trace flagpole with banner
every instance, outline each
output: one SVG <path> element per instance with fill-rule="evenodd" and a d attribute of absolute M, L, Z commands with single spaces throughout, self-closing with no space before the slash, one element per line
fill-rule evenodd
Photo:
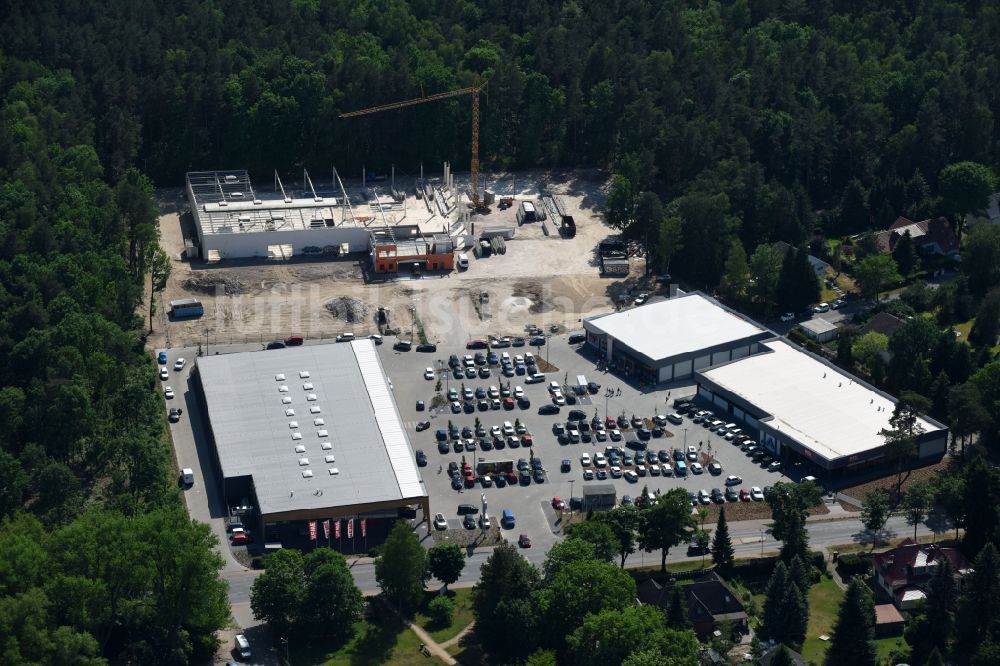
<path fill-rule="evenodd" d="M 334 524 L 334 534 L 338 541 L 338 550 L 342 552 L 342 546 L 341 523 L 341 519 L 337 518 Z"/>
<path fill-rule="evenodd" d="M 352 554 L 356 553 L 355 552 L 355 545 L 354 522 L 354 517 L 347 519 L 347 536 L 352 542 Z"/>
<path fill-rule="evenodd" d="M 366 554 L 368 550 L 367 548 L 366 527 L 366 519 L 362 518 L 360 521 L 360 526 L 361 532 L 363 539 L 363 547 Z"/>
<path fill-rule="evenodd" d="M 332 546 L 330 536 L 330 520 L 328 519 L 323 522 L 323 528 L 325 537 L 328 542 L 328 548 Z"/>
<path fill-rule="evenodd" d="M 317 521 L 311 520 L 308 524 L 309 534 L 309 538 L 311 542 L 315 545 L 317 538 Z"/>

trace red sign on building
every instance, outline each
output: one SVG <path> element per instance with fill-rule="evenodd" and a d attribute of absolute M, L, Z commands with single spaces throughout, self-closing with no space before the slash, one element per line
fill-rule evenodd
<path fill-rule="evenodd" d="M 366 537 L 366 519 L 360 519 L 360 525 L 361 533 L 362 537 Z"/>
<path fill-rule="evenodd" d="M 347 520 L 347 538 L 354 538 L 354 519 L 352 518 Z"/>
<path fill-rule="evenodd" d="M 309 521 L 309 536 L 311 541 L 316 541 L 317 537 L 317 521 L 313 520 L 314 521 Z"/>

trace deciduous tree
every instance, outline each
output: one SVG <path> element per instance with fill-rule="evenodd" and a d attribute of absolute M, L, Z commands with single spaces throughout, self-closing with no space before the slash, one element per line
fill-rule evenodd
<path fill-rule="evenodd" d="M 666 571 L 666 558 L 671 548 L 687 541 L 695 525 L 690 508 L 690 500 L 686 492 L 680 488 L 674 488 L 656 498 L 650 506 L 642 512 L 642 520 L 637 526 L 639 530 L 639 547 L 647 551 L 661 549 L 661 571 Z M 624 557 L 621 562 L 624 566 Z"/>
<path fill-rule="evenodd" d="M 428 554 L 411 528 L 405 521 L 399 521 L 392 528 L 375 561 L 375 576 L 379 586 L 389 599 L 404 609 L 415 609 L 421 602 L 428 573 Z"/>
<path fill-rule="evenodd" d="M 457 581 L 465 566 L 465 555 L 461 547 L 457 544 L 448 544 L 442 543 L 431 547 L 428 552 L 428 559 L 429 573 L 444 584 L 444 588 Z"/>
<path fill-rule="evenodd" d="M 860 260 L 855 269 L 855 279 L 863 295 L 878 302 L 880 293 L 887 285 L 900 279 L 895 260 L 890 255 L 876 254 Z"/>
<path fill-rule="evenodd" d="M 888 493 L 881 489 L 876 489 L 866 493 L 861 514 L 861 520 L 866 529 L 872 533 L 872 550 L 877 546 L 879 537 L 890 514 L 889 500 Z"/>

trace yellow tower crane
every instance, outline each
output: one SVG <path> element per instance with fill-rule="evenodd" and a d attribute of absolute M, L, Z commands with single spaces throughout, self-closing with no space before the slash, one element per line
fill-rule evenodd
<path fill-rule="evenodd" d="M 479 195 L 479 119 L 480 115 L 479 106 L 479 94 L 484 91 L 488 81 L 480 85 L 393 103 L 368 108 L 341 114 L 339 118 L 347 118 L 365 115 L 407 107 L 428 102 L 470 94 L 472 98 L 471 161 L 471 197 L 474 208 L 478 209 L 482 207 L 483 202 Z"/>

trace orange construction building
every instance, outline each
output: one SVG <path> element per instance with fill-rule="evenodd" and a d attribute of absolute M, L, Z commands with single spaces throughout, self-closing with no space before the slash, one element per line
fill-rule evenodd
<path fill-rule="evenodd" d="M 435 234 L 429 237 L 423 236 L 415 226 L 399 226 L 379 231 L 373 231 L 371 235 L 370 252 L 375 273 L 396 273 L 403 267 L 418 268 L 422 270 L 454 270 L 454 244 L 452 238 L 445 234 Z"/>

